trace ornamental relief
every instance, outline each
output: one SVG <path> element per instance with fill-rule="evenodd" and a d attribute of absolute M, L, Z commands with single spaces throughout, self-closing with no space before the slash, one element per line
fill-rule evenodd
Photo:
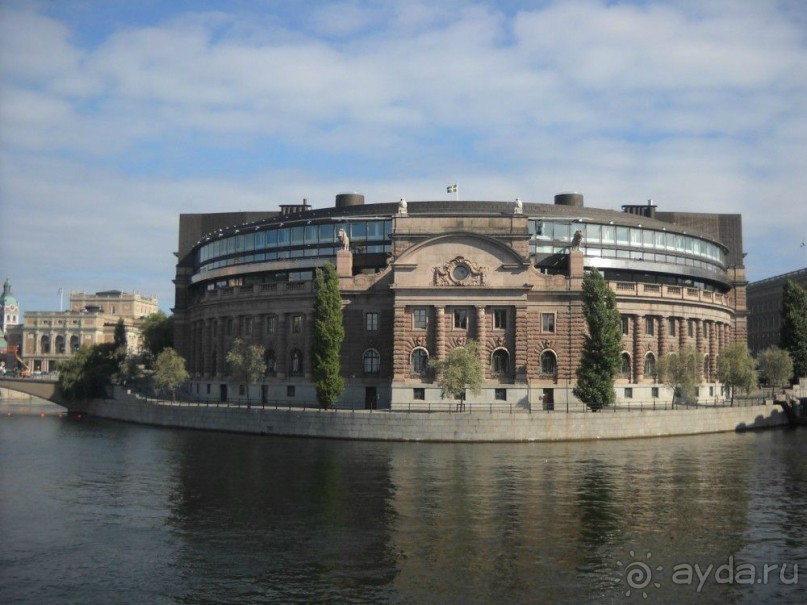
<path fill-rule="evenodd" d="M 540 348 L 541 351 L 548 350 L 553 350 L 555 349 L 554 345 L 554 341 L 550 339 L 546 339 L 544 340 L 539 342 Z"/>
<path fill-rule="evenodd" d="M 427 337 L 423 336 L 417 336 L 408 339 L 409 348 L 411 349 L 419 347 L 428 348 L 428 341 Z"/>
<path fill-rule="evenodd" d="M 449 337 L 446 341 L 448 351 L 458 347 L 463 347 L 467 345 L 468 338 L 463 336 L 456 337 Z"/>
<path fill-rule="evenodd" d="M 480 266 L 473 262 L 461 256 L 458 256 L 441 266 L 433 267 L 434 277 L 434 285 L 439 286 L 487 286 L 487 281 L 486 274 L 489 268 Z"/>

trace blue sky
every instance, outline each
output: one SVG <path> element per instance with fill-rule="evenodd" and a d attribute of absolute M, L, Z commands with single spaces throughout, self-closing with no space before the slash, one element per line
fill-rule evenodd
<path fill-rule="evenodd" d="M 167 311 L 171 306 L 179 213 L 272 209 L 307 198 L 317 208 L 331 205 L 336 192 L 360 191 L 372 202 L 447 198 L 445 185 L 458 181 L 463 199 L 550 201 L 556 192 L 584 192 L 587 205 L 608 208 L 654 199 L 661 210 L 743 213 L 748 275 L 752 281 L 807 265 L 807 137 L 807 3 L 800 0 L 686 0 L 662 2 L 577 1 L 511 2 L 450 1 L 352 2 L 94 0 L 36 1 L 0 0 L 0 280 L 8 276 L 24 311 L 58 309 L 58 291 L 94 291 L 114 288 L 157 295 Z"/>

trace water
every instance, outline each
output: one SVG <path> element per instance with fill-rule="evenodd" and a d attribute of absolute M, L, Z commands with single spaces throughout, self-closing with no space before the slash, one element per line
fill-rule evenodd
<path fill-rule="evenodd" d="M 410 444 L 293 439 L 161 429 L 99 420 L 16 414 L 8 416 L 0 409 L 0 603 L 262 603 L 319 602 L 464 603 L 697 602 L 712 603 L 807 602 L 807 533 L 803 522 L 807 498 L 807 431 L 802 429 L 658 439 L 550 444 Z M 694 570 L 688 584 L 685 572 L 697 565 L 707 576 L 702 583 Z M 764 564 L 780 566 L 763 581 Z M 795 585 L 794 564 L 801 565 Z"/>

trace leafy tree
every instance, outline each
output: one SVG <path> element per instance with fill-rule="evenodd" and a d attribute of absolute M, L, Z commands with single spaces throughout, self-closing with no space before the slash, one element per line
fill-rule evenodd
<path fill-rule="evenodd" d="M 106 397 L 106 388 L 110 383 L 114 374 L 119 370 L 119 362 L 117 357 L 114 343 L 105 343 L 91 346 L 82 346 L 71 358 L 59 363 L 59 383 L 63 396 L 68 400 L 73 401 Z"/>
<path fill-rule="evenodd" d="M 781 312 L 783 320 L 780 335 L 780 344 L 782 348 L 789 352 L 793 361 L 794 381 L 796 381 L 801 377 L 807 376 L 807 291 L 791 280 L 787 280 L 784 286 Z"/>
<path fill-rule="evenodd" d="M 477 340 L 468 340 L 465 346 L 454 348 L 444 360 L 430 360 L 429 365 L 437 374 L 437 382 L 441 390 L 441 397 L 460 399 L 460 405 L 464 407 L 464 402 L 466 389 L 470 389 L 475 394 L 479 394 L 482 385 L 484 374 L 480 357 L 480 347 Z"/>
<path fill-rule="evenodd" d="M 784 385 L 790 378 L 793 374 L 793 360 L 788 352 L 775 346 L 766 349 L 759 354 L 759 359 L 760 375 L 772 389 L 772 396 L 775 396 L 775 390 L 777 386 Z"/>
<path fill-rule="evenodd" d="M 189 375 L 186 369 L 186 364 L 185 359 L 181 356 L 171 347 L 166 347 L 157 357 L 153 379 L 156 387 L 161 390 L 169 390 L 172 394 L 172 402 L 175 398 L 176 388 L 189 379 Z"/>
<path fill-rule="evenodd" d="M 267 366 L 264 360 L 265 348 L 259 345 L 250 344 L 236 337 L 232 347 L 226 355 L 226 360 L 237 380 L 245 382 L 247 387 L 247 400 L 249 403 L 249 386 L 257 382 L 262 375 L 266 373 Z"/>
<path fill-rule="evenodd" d="M 315 282 L 315 296 L 313 312 L 312 351 L 312 372 L 319 404 L 326 409 L 334 404 L 343 390 L 344 381 L 341 375 L 340 350 L 345 335 L 343 323 L 342 303 L 335 265 L 328 263 L 316 271 Z"/>
<path fill-rule="evenodd" d="M 167 347 L 173 347 L 173 317 L 167 317 L 161 310 L 146 317 L 141 327 L 141 332 L 143 340 L 143 347 L 147 351 L 155 358 Z"/>
<path fill-rule="evenodd" d="M 741 341 L 730 345 L 721 351 L 718 363 L 718 379 L 731 390 L 731 405 L 733 406 L 736 389 L 740 389 L 748 393 L 758 385 L 758 379 L 756 370 L 757 362 L 750 354 L 746 344 Z"/>
<path fill-rule="evenodd" d="M 622 338 L 621 319 L 617 306 L 616 297 L 601 274 L 595 269 L 585 275 L 582 286 L 583 311 L 588 327 L 588 332 L 585 336 L 581 363 L 577 371 L 577 384 L 573 391 L 575 396 L 595 411 L 615 402 L 614 380 L 621 364 L 620 355 L 622 348 Z"/>
<path fill-rule="evenodd" d="M 693 347 L 687 347 L 678 352 L 671 352 L 661 357 L 656 366 L 658 381 L 670 387 L 673 391 L 673 404 L 677 395 L 683 401 L 688 403 L 695 400 L 695 388 L 698 378 L 698 370 L 702 363 L 702 357 Z"/>

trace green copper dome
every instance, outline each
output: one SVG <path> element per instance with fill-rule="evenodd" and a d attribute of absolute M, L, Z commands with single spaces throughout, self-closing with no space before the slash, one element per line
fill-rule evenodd
<path fill-rule="evenodd" d="M 3 292 L 0 296 L 0 306 L 7 307 L 14 306 L 18 306 L 18 303 L 11 291 L 11 287 L 10 283 L 8 279 L 6 279 L 3 286 Z"/>

